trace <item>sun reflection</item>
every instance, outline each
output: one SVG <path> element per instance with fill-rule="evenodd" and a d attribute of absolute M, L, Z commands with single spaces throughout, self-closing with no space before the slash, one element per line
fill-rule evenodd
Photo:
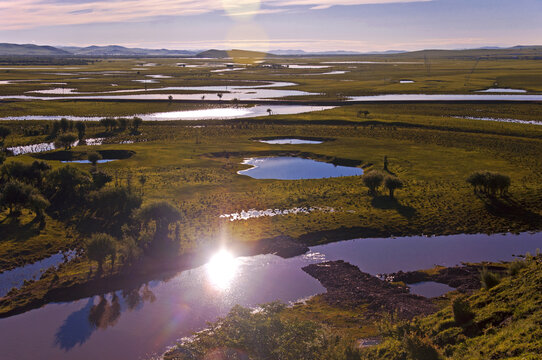
<path fill-rule="evenodd" d="M 221 250 L 213 255 L 206 265 L 208 278 L 213 287 L 219 290 L 226 290 L 231 284 L 236 274 L 238 265 L 236 260 L 232 254 L 226 250 Z"/>

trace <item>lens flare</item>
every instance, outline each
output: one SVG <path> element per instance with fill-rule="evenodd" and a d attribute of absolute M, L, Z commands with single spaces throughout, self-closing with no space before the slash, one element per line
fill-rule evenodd
<path fill-rule="evenodd" d="M 214 288 L 220 290 L 226 290 L 231 284 L 237 272 L 237 261 L 231 253 L 225 250 L 221 250 L 213 255 L 206 265 L 207 269 L 207 274 L 209 281 Z"/>

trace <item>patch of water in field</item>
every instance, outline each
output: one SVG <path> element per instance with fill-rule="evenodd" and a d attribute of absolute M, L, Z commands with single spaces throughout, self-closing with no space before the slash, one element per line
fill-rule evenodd
<path fill-rule="evenodd" d="M 526 93 L 527 91 L 523 89 L 502 88 L 501 88 L 488 88 L 490 89 L 480 90 L 475 92 L 484 93 Z"/>
<path fill-rule="evenodd" d="M 256 140 L 263 143 L 272 144 L 296 144 L 294 145 L 301 144 L 319 144 L 323 143 L 323 141 L 315 140 L 311 140 L 295 138 L 283 138 L 279 139 L 261 140 Z"/>
<path fill-rule="evenodd" d="M 248 169 L 239 171 L 238 174 L 248 176 L 257 179 L 272 179 L 287 180 L 314 179 L 349 176 L 357 176 L 363 174 L 363 169 L 355 167 L 344 166 L 340 166 L 325 162 L 295 157 L 268 157 L 266 158 L 255 158 L 245 159 L 242 164 L 252 165 L 253 167 Z"/>
<path fill-rule="evenodd" d="M 330 207 L 295 207 L 297 208 L 285 209 L 271 209 L 261 210 L 251 209 L 246 211 L 244 210 L 235 213 L 225 214 L 220 215 L 219 217 L 227 219 L 230 221 L 248 220 L 248 219 L 264 217 L 285 216 L 285 215 L 308 214 L 315 211 L 328 212 L 335 212 L 335 209 Z"/>
<path fill-rule="evenodd" d="M 146 121 L 161 121 L 184 120 L 220 120 L 264 116 L 269 116 L 268 109 L 271 109 L 271 115 L 284 115 L 295 114 L 327 110 L 335 107 L 329 106 L 316 106 L 294 105 L 270 105 L 268 106 L 259 105 L 251 107 L 230 107 L 195 110 L 174 111 L 143 114 L 134 114 L 126 117 L 136 116 Z M 61 116 L 33 115 L 27 116 L 20 116 L 0 118 L 0 120 L 59 120 L 63 118 L 75 121 L 98 121 L 104 117 L 81 117 L 66 115 Z"/>
<path fill-rule="evenodd" d="M 410 293 L 430 298 L 438 297 L 456 289 L 448 285 L 431 281 L 426 281 L 412 284 L 407 284 L 410 289 Z"/>
<path fill-rule="evenodd" d="M 348 101 L 356 101 L 360 102 L 365 101 L 374 101 L 381 102 L 400 101 L 411 102 L 422 101 L 542 101 L 542 95 L 519 95 L 503 94 L 501 95 L 497 94 L 493 95 L 473 94 L 388 94 L 386 95 L 358 96 L 352 96 L 348 98 Z"/>
<path fill-rule="evenodd" d="M 532 120 L 524 120 L 505 118 L 500 118 L 482 117 L 478 117 L 458 116 L 454 116 L 454 118 L 461 119 L 475 120 L 486 121 L 494 121 L 498 122 L 515 123 L 523 124 L 536 125 L 542 125 L 542 121 Z"/>
<path fill-rule="evenodd" d="M 399 83 L 402 84 L 408 84 L 415 83 L 415 81 L 411 80 L 400 80 Z"/>

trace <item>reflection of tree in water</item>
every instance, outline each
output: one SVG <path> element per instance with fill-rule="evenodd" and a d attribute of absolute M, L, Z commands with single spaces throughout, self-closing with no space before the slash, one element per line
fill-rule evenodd
<path fill-rule="evenodd" d="M 70 314 L 60 327 L 55 335 L 55 345 L 64 350 L 68 351 L 77 345 L 81 345 L 85 343 L 96 329 L 105 329 L 115 326 L 120 318 L 122 311 L 127 309 L 130 311 L 141 308 L 145 302 L 154 302 L 157 298 L 149 288 L 147 283 L 138 288 L 123 290 L 121 294 L 125 307 L 121 305 L 120 296 L 115 292 L 110 294 L 111 301 L 104 295 L 99 296 L 98 304 L 94 304 L 95 298 L 89 298 L 87 304 L 82 308 Z"/>
<path fill-rule="evenodd" d="M 152 303 L 156 300 L 156 296 L 154 294 L 149 288 L 148 284 L 144 284 L 142 287 L 138 288 L 130 289 L 126 289 L 122 291 L 122 296 L 128 310 L 132 311 L 140 308 L 146 302 Z"/>
<path fill-rule="evenodd" d="M 65 319 L 64 323 L 60 326 L 55 335 L 55 345 L 64 350 L 68 351 L 77 345 L 81 345 L 89 339 L 93 331 L 95 330 L 88 321 L 88 313 L 93 306 L 94 298 L 89 298 L 87 304 L 82 308 L 72 313 Z"/>
<path fill-rule="evenodd" d="M 98 304 L 93 306 L 90 310 L 88 316 L 88 320 L 91 325 L 96 328 L 103 329 L 114 326 L 117 322 L 120 317 L 121 313 L 121 307 L 119 302 L 119 298 L 116 293 L 113 292 L 111 302 L 108 302 L 105 296 L 100 296 L 100 300 Z"/>

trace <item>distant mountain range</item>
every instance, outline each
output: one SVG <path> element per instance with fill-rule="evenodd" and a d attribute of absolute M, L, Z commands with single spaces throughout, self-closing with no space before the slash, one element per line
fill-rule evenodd
<path fill-rule="evenodd" d="M 18 44 L 0 43 L 0 56 L 65 56 L 70 55 L 70 53 L 61 49 L 50 46 L 41 46 L 30 44 L 26 44 L 20 45 Z"/>
<path fill-rule="evenodd" d="M 128 48 L 121 46 L 112 45 L 108 46 L 100 46 L 78 47 L 66 47 L 62 46 L 58 48 L 77 56 L 192 56 L 196 55 L 199 51 L 180 50 L 156 49 L 132 48 Z"/>
<path fill-rule="evenodd" d="M 506 57 L 517 56 L 529 56 L 538 58 L 542 56 L 542 46 L 516 46 L 508 48 L 490 47 L 484 47 L 473 49 L 449 50 L 435 50 L 409 51 L 393 50 L 378 52 L 363 52 L 343 51 L 307 52 L 303 50 L 272 50 L 266 53 L 262 52 L 235 49 L 231 50 L 179 50 L 159 49 L 129 48 L 117 45 L 80 47 L 66 46 L 53 47 L 30 44 L 20 44 L 0 43 L 0 56 L 13 56 L 84 57 L 143 57 L 148 56 L 157 57 L 161 56 L 168 57 L 229 58 L 256 58 L 286 56 L 295 56 L 368 55 L 380 56 L 385 55 L 395 55 L 403 57 L 410 57 L 429 56 L 433 57 L 462 56 L 502 56 Z"/>

